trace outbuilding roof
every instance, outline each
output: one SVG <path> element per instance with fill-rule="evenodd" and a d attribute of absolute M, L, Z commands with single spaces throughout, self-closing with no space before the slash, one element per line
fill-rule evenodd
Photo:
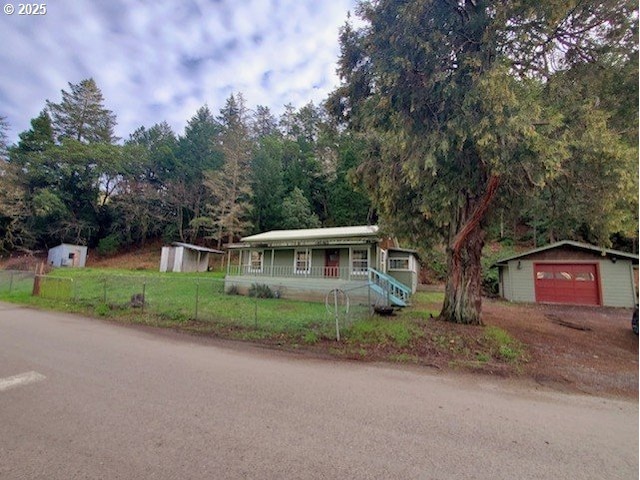
<path fill-rule="evenodd" d="M 519 259 L 541 252 L 562 247 L 569 247 L 592 252 L 605 257 L 612 257 L 628 259 L 638 263 L 639 257 L 637 254 L 632 254 L 616 250 L 608 249 L 580 242 L 565 240 L 531 250 L 496 261 L 494 265 L 499 266 L 506 266 L 507 262 Z"/>
<path fill-rule="evenodd" d="M 339 227 L 289 230 L 275 230 L 241 238 L 241 242 L 253 243 L 257 243 L 279 241 L 290 241 L 313 240 L 358 237 L 377 237 L 379 229 L 375 226 L 359 226 Z"/>
<path fill-rule="evenodd" d="M 186 243 L 178 242 L 173 242 L 172 245 L 176 246 L 180 246 L 188 249 L 203 252 L 212 253 L 223 254 L 224 252 L 217 250 L 199 246 Z"/>

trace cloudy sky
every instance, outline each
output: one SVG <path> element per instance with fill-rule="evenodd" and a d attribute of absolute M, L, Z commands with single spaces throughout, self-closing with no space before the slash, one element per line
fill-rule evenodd
<path fill-rule="evenodd" d="M 139 125 L 147 126 L 165 120 L 181 135 L 187 120 L 206 102 L 216 115 L 230 93 L 243 92 L 248 106 L 267 105 L 278 115 L 287 102 L 299 107 L 311 101 L 319 104 L 337 84 L 336 63 L 339 52 L 338 31 L 355 5 L 355 0 L 108 0 L 58 0 L 46 4 L 46 15 L 34 16 L 18 15 L 18 2 L 8 0 L 17 8 L 13 14 L 0 13 L 0 62 L 3 72 L 0 81 L 0 114 L 8 118 L 10 143 L 16 141 L 18 133 L 29 128 L 29 121 L 43 109 L 47 99 L 58 103 L 61 99 L 61 90 L 92 76 L 102 91 L 106 106 L 117 115 L 116 135 L 125 139 Z"/>

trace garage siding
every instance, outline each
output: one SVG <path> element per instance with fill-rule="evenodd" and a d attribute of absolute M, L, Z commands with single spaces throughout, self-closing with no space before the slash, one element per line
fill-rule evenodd
<path fill-rule="evenodd" d="M 505 298 L 510 300 L 512 296 L 511 287 L 511 278 L 509 274 L 509 268 L 500 268 L 501 281 L 500 282 L 500 295 Z"/>
<path fill-rule="evenodd" d="M 614 263 L 609 260 L 603 260 L 599 262 L 602 290 L 603 305 L 617 307 L 625 307 L 632 308 L 635 304 L 635 296 L 633 292 L 631 262 L 620 260 Z"/>
<path fill-rule="evenodd" d="M 515 260 L 509 261 L 510 287 L 512 296 L 511 301 L 520 302 L 535 302 L 534 274 L 533 261 L 527 260 Z M 518 269 L 518 263 L 520 263 L 520 269 Z"/>

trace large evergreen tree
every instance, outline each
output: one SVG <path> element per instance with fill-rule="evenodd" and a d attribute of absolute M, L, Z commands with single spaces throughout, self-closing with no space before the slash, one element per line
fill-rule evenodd
<path fill-rule="evenodd" d="M 287 229 L 297 229 L 316 228 L 320 227 L 320 222 L 318 216 L 312 212 L 310 203 L 299 188 L 295 187 L 291 193 L 283 200 L 282 207 L 282 228 Z"/>
<path fill-rule="evenodd" d="M 441 318 L 449 321 L 474 324 L 481 322 L 481 254 L 485 239 L 487 218 L 496 197 L 508 190 L 515 192 L 541 184 L 571 157 L 566 140 L 573 135 L 571 122 L 544 100 L 544 82 L 554 75 L 605 55 L 624 55 L 635 50 L 636 5 L 620 0 L 602 0 L 597 2 L 512 0 L 492 3 L 486 0 L 443 1 L 439 0 L 380 0 L 361 3 L 358 11 L 365 24 L 360 30 L 347 25 L 341 33 L 342 54 L 339 72 L 344 82 L 327 103 L 334 113 L 369 140 L 369 157 L 360 168 L 360 176 L 388 226 L 421 242 L 443 232 L 448 252 L 448 276 Z"/>
<path fill-rule="evenodd" d="M 47 100 L 47 107 L 51 116 L 57 140 L 60 141 L 64 138 L 69 138 L 85 143 L 113 143 L 116 139 L 113 134 L 116 123 L 115 115 L 109 110 L 105 108 L 103 95 L 94 80 L 92 78 L 83 80 L 77 84 L 69 84 L 69 92 L 62 90 L 62 103 L 54 103 Z"/>
<path fill-rule="evenodd" d="M 209 206 L 211 221 L 209 227 L 213 231 L 219 248 L 225 238 L 231 243 L 236 236 L 243 234 L 251 225 L 250 216 L 251 205 L 249 201 L 252 195 L 250 169 L 253 150 L 253 143 L 250 135 L 248 113 L 242 95 L 230 95 L 220 113 L 219 121 L 223 129 L 217 140 L 216 145 L 223 154 L 224 162 L 220 170 L 206 172 L 204 184 L 210 191 L 213 201 Z"/>
<path fill-rule="evenodd" d="M 216 142 L 222 128 L 213 116 L 207 105 L 197 109 L 196 113 L 187 123 L 184 136 L 179 138 L 177 157 L 179 168 L 172 181 L 171 189 L 178 204 L 179 227 L 178 231 L 180 239 L 184 241 L 195 242 L 200 235 L 203 218 L 206 213 L 206 206 L 210 199 L 208 192 L 202 181 L 204 172 L 217 170 L 221 168 L 223 161 L 223 156 Z"/>

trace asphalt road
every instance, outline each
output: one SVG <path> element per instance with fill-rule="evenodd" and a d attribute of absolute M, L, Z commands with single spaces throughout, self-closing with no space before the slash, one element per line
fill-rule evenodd
<path fill-rule="evenodd" d="M 638 479 L 638 403 L 556 393 L 512 382 L 437 374 L 427 370 L 320 360 L 255 348 L 203 341 L 180 335 L 155 333 L 65 314 L 41 312 L 0 303 L 0 479 L 370 479 Z"/>

